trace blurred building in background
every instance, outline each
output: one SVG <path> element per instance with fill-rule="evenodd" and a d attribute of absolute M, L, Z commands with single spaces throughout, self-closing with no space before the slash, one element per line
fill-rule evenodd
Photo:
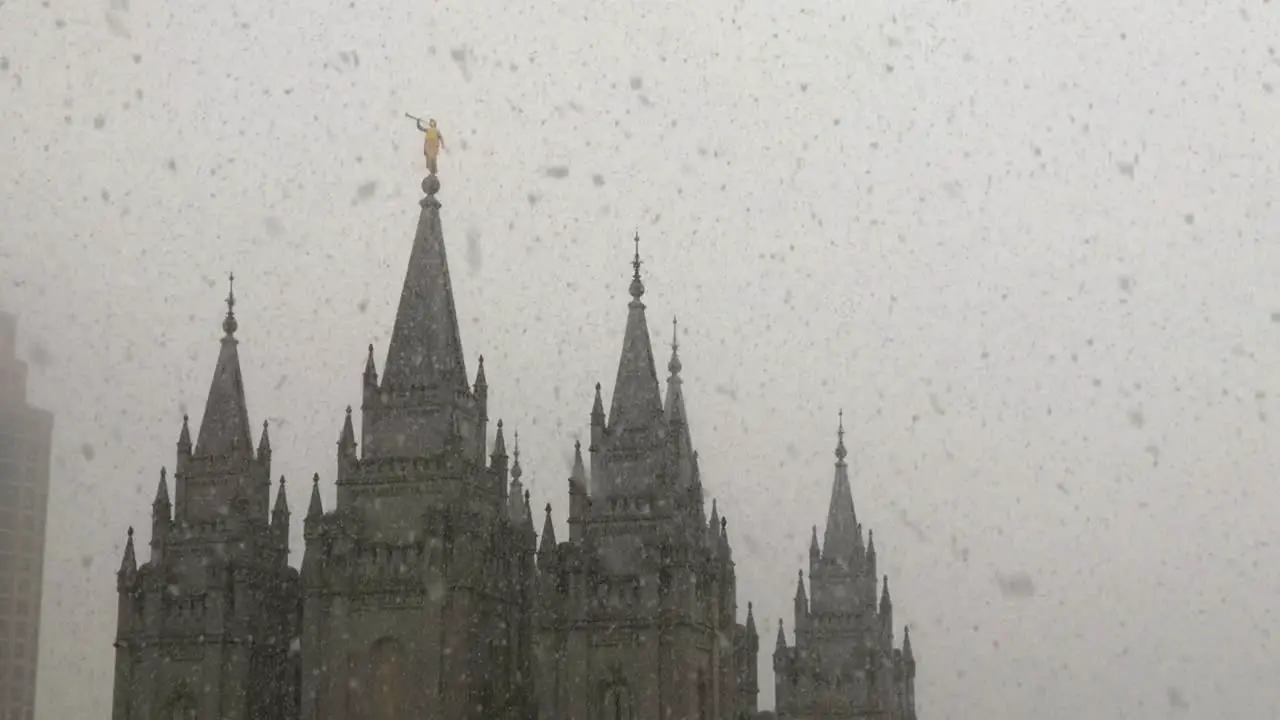
<path fill-rule="evenodd" d="M 27 720 L 33 718 L 38 652 L 44 551 L 53 421 L 52 413 L 32 406 L 27 402 L 27 364 L 16 357 L 16 317 L 0 311 L 0 717 Z"/>

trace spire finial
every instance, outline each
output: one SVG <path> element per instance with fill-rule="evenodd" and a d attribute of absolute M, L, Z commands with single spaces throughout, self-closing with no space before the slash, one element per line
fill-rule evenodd
<path fill-rule="evenodd" d="M 131 526 L 129 526 L 127 531 L 127 535 L 130 539 L 133 537 L 134 533 L 134 528 Z"/>
<path fill-rule="evenodd" d="M 227 313 L 222 326 L 225 333 L 229 336 L 233 335 L 238 328 L 238 324 L 235 318 L 234 313 L 235 298 L 234 293 L 234 273 L 229 273 L 229 293 L 226 299 L 227 309 Z"/>
<path fill-rule="evenodd" d="M 519 446 L 519 434 L 517 429 L 514 433 L 514 464 L 511 470 L 511 475 L 514 481 L 519 481 L 522 476 L 522 471 L 519 460 L 520 453 Z"/>
<path fill-rule="evenodd" d="M 682 364 L 679 359 L 678 354 L 678 320 L 674 315 L 672 320 L 673 336 L 671 345 L 672 351 L 672 355 L 668 365 L 669 372 L 674 376 L 679 374 L 682 368 Z"/>
<path fill-rule="evenodd" d="M 640 268 L 642 264 L 639 254 L 639 236 L 637 230 L 634 237 L 635 251 L 633 262 L 633 278 L 630 287 L 630 294 L 635 300 L 639 300 L 644 293 L 644 286 L 640 277 Z"/>
<path fill-rule="evenodd" d="M 838 442 L 835 454 L 838 460 L 843 462 L 847 456 L 847 451 L 844 442 L 843 412 L 842 408 L 839 412 L 838 438 Z"/>

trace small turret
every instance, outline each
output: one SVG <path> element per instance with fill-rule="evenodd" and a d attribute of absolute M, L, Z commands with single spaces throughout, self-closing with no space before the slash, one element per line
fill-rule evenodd
<path fill-rule="evenodd" d="M 788 648 L 784 628 L 783 618 L 778 618 L 778 627 L 775 646 L 775 663 L 781 656 L 785 655 Z"/>
<path fill-rule="evenodd" d="M 587 488 L 588 480 L 582 456 L 580 441 L 575 441 L 574 448 L 574 462 L 569 482 L 570 505 L 568 522 L 569 526 L 569 541 L 575 543 L 581 540 L 588 507 L 588 497 Z"/>
<path fill-rule="evenodd" d="M 319 475 L 317 473 L 313 475 L 313 485 L 307 513 L 305 519 L 308 527 L 322 519 L 324 514 L 323 508 L 318 486 L 319 480 Z"/>
<path fill-rule="evenodd" d="M 508 457 L 505 445 L 503 422 L 500 418 L 497 423 L 497 430 L 493 448 L 490 458 L 490 468 L 495 473 L 498 484 L 498 493 L 504 497 L 507 491 L 508 473 Z"/>
<path fill-rule="evenodd" d="M 523 498 L 525 491 L 521 480 L 523 473 L 520 463 L 519 435 L 517 430 L 514 435 L 514 449 L 513 462 L 510 472 L 511 479 L 508 497 L 508 515 L 512 522 L 522 526 L 525 520 Z"/>
<path fill-rule="evenodd" d="M 160 517 L 167 521 L 170 519 L 171 503 L 167 487 L 167 470 L 162 467 L 155 497 L 153 501 L 153 518 Z"/>
<path fill-rule="evenodd" d="M 590 417 L 591 437 L 591 443 L 589 447 L 589 452 L 596 452 L 600 447 L 606 428 L 606 418 L 603 406 L 601 384 L 597 382 L 595 386 L 595 393 Z"/>
<path fill-rule="evenodd" d="M 258 448 L 258 458 L 260 462 L 269 462 L 271 455 L 271 445 L 268 432 L 269 422 L 264 419 L 263 427 Z"/>
<path fill-rule="evenodd" d="M 476 396 L 478 408 L 479 430 L 477 434 L 477 457 L 483 459 L 487 446 L 488 398 L 488 388 L 483 355 L 478 357 L 478 369 L 472 392 Z"/>
<path fill-rule="evenodd" d="M 304 553 L 300 571 L 303 582 L 314 586 L 323 582 L 324 549 L 321 540 L 324 518 L 324 514 L 318 486 L 319 476 L 317 472 L 313 477 L 312 489 L 307 512 L 304 521 Z"/>
<path fill-rule="evenodd" d="M 137 565 L 133 539 L 134 529 L 130 526 L 127 532 L 127 540 L 118 574 L 118 587 L 122 590 L 131 585 L 137 573 Z"/>
<path fill-rule="evenodd" d="M 343 461 L 355 460 L 357 457 L 357 444 L 355 439 L 352 415 L 352 407 L 348 405 L 345 412 L 345 416 L 338 443 L 338 455 L 341 465 Z"/>
<path fill-rule="evenodd" d="M 557 545 L 552 518 L 552 509 L 549 502 L 545 507 L 545 515 L 543 528 L 537 553 L 537 563 L 540 571 L 546 571 L 553 562 Z"/>
<path fill-rule="evenodd" d="M 175 472 L 182 473 L 186 464 L 192 456 L 193 448 L 188 415 L 184 414 L 182 420 L 182 424 L 179 438 L 177 444 L 177 450 L 178 464 Z"/>
<path fill-rule="evenodd" d="M 728 539 L 727 528 L 727 517 L 722 517 L 720 521 L 719 548 L 722 558 L 728 562 L 732 562 L 732 549 Z"/>
<path fill-rule="evenodd" d="M 807 596 L 804 579 L 803 570 L 799 570 L 797 584 L 794 600 L 795 621 L 797 626 L 797 632 L 798 634 L 804 625 L 809 613 L 808 601 Z M 800 640 L 797 635 L 797 642 Z"/>
<path fill-rule="evenodd" d="M 378 378 L 374 355 L 374 346 L 370 343 L 368 346 L 366 363 L 362 377 L 362 409 L 367 411 L 377 403 L 379 395 Z"/>
<path fill-rule="evenodd" d="M 288 506 L 285 485 L 285 477 L 281 476 L 278 483 L 278 489 L 277 494 L 272 512 L 271 528 L 279 534 L 287 538 L 289 526 L 290 512 Z"/>
<path fill-rule="evenodd" d="M 531 550 L 536 542 L 537 537 L 532 518 L 530 503 L 530 493 L 527 489 L 524 491 L 523 514 L 523 530 L 529 547 Z"/>
<path fill-rule="evenodd" d="M 172 519 L 172 506 L 167 487 L 166 469 L 162 467 L 152 510 L 153 524 L 150 544 L 151 550 L 151 562 L 156 565 L 160 565 L 163 561 L 164 549 L 168 537 Z"/>

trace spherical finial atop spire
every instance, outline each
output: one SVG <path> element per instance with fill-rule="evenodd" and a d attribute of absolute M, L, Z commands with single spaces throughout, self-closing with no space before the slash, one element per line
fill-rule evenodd
<path fill-rule="evenodd" d="M 844 442 L 843 412 L 841 409 L 839 413 L 838 438 L 838 443 L 835 453 L 838 460 L 843 462 L 847 456 L 847 451 Z"/>
<path fill-rule="evenodd" d="M 423 181 L 421 186 L 424 193 L 429 196 L 433 196 L 438 193 L 440 186 L 440 182 L 436 174 L 429 174 Z"/>
<path fill-rule="evenodd" d="M 639 254 L 639 237 L 637 231 L 634 238 L 635 246 L 635 255 L 632 263 L 633 267 L 633 278 L 630 287 L 630 293 L 633 298 L 638 300 L 643 296 L 645 289 L 640 277 L 640 267 L 642 263 Z"/>
<path fill-rule="evenodd" d="M 227 308 L 227 313 L 222 325 L 225 333 L 229 336 L 234 334 L 238 328 L 238 324 L 235 318 L 234 313 L 235 298 L 234 295 L 234 273 L 229 274 L 229 293 L 226 300 Z"/>
<path fill-rule="evenodd" d="M 522 471 L 519 460 L 520 453 L 519 444 L 519 435 L 517 430 L 514 434 L 514 464 L 511 470 L 511 475 L 514 480 L 518 481 L 522 476 Z"/>
<path fill-rule="evenodd" d="M 679 374 L 682 368 L 681 362 L 678 356 L 678 322 L 677 318 L 673 317 L 673 326 L 672 355 L 668 365 L 668 369 L 672 376 Z"/>

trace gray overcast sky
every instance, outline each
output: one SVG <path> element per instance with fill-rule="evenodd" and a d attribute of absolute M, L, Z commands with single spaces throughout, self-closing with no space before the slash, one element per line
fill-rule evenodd
<path fill-rule="evenodd" d="M 494 413 L 518 431 L 536 506 L 551 500 L 562 524 L 573 438 L 585 434 L 595 381 L 611 384 L 621 344 L 633 230 L 641 231 L 651 324 L 664 366 L 671 316 L 680 316 L 686 394 L 706 482 L 730 521 L 743 608 L 753 599 L 762 633 L 762 705 L 772 705 L 771 653 L 777 616 L 787 616 L 811 524 L 822 522 L 831 481 L 836 410 L 845 408 L 857 504 L 890 577 L 898 621 L 912 623 L 922 719 L 1280 717 L 1276 599 L 1280 595 L 1276 424 L 1280 346 L 1280 213 L 1272 201 L 1280 174 L 1280 7 L 1270 2 L 908 0 L 647 2 L 563 0 L 512 11 L 504 0 L 227 2 L 3 0 L 0 5 L 0 302 L 22 314 L 21 352 L 34 364 L 32 397 L 58 413 L 39 697 L 41 718 L 100 718 L 111 692 L 114 575 L 128 524 L 144 533 L 160 465 L 172 465 L 182 411 L 199 416 L 215 361 L 227 270 L 237 272 L 238 316 L 252 421 L 272 418 L 276 471 L 287 474 L 295 512 L 315 470 L 331 503 L 335 445 L 345 405 L 358 404 L 365 345 L 374 342 L 381 367 L 417 213 L 421 139 L 402 112 L 433 114 L 446 134 L 441 196 L 469 373 L 485 353 Z"/>

